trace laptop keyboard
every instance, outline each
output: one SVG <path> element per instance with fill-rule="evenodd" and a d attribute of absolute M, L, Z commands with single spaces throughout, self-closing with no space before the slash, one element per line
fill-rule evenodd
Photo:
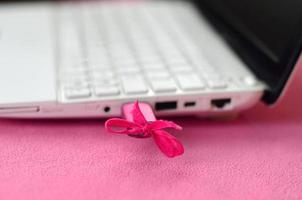
<path fill-rule="evenodd" d="M 197 45 L 185 31 L 183 25 L 175 18 L 183 8 L 183 12 L 188 9 L 177 4 L 159 3 L 120 4 L 114 3 L 101 3 L 97 4 L 62 5 L 59 10 L 58 18 L 59 30 L 59 62 L 60 87 L 64 98 L 68 100 L 123 96 L 156 94 L 210 90 L 220 90 L 227 89 L 228 85 L 225 77 L 206 61 Z"/>

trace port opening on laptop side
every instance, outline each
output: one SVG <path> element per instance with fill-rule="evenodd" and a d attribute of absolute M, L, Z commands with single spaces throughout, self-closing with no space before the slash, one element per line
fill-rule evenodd
<path fill-rule="evenodd" d="M 23 113 L 33 113 L 41 111 L 39 110 L 41 109 L 37 106 L 21 106 L 19 107 L 6 107 L 0 108 L 0 114 L 6 114 Z"/>

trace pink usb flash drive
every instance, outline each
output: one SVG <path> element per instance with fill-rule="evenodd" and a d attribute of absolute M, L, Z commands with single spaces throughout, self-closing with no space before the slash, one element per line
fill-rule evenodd
<path fill-rule="evenodd" d="M 131 103 L 123 105 L 123 114 L 126 119 L 116 118 L 110 119 L 106 121 L 105 126 L 106 130 L 111 133 L 126 134 L 132 137 L 139 138 L 148 138 L 152 137 L 159 148 L 166 156 L 171 157 L 182 155 L 184 151 L 183 145 L 173 136 L 163 129 L 171 128 L 177 130 L 182 130 L 182 127 L 170 121 L 161 120 L 157 120 L 152 109 L 150 105 L 145 103 L 139 103 L 136 101 L 135 103 Z"/>

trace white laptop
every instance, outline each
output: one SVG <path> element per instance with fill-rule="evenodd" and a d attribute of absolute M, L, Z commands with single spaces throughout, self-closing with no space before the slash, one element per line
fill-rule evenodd
<path fill-rule="evenodd" d="M 158 1 L 92 2 L 72 3 L 44 2 L 0 3 L 0 117 L 11 118 L 65 118 L 88 117 L 105 117 L 120 116 L 122 105 L 136 100 L 149 103 L 154 109 L 157 116 L 184 115 L 216 116 L 237 113 L 250 108 L 261 100 L 269 104 L 275 103 L 287 82 L 298 60 L 301 49 L 301 1 L 290 0 L 277 3 L 273 1 L 207 0 L 197 1 Z"/>

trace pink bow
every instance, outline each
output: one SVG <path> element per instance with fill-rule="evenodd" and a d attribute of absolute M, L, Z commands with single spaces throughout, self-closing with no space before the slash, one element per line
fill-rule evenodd
<path fill-rule="evenodd" d="M 171 128 L 178 130 L 182 130 L 182 127 L 170 121 L 158 120 L 152 122 L 148 122 L 145 118 L 139 107 L 137 100 L 133 106 L 132 114 L 133 118 L 133 123 L 132 121 L 128 121 L 124 119 L 116 118 L 110 119 L 106 121 L 105 126 L 106 130 L 111 133 L 126 134 L 133 137 L 142 138 L 147 138 L 152 137 L 159 148 L 163 153 L 169 157 L 173 157 L 181 155 L 185 152 L 182 144 L 173 136 L 163 129 Z"/>

